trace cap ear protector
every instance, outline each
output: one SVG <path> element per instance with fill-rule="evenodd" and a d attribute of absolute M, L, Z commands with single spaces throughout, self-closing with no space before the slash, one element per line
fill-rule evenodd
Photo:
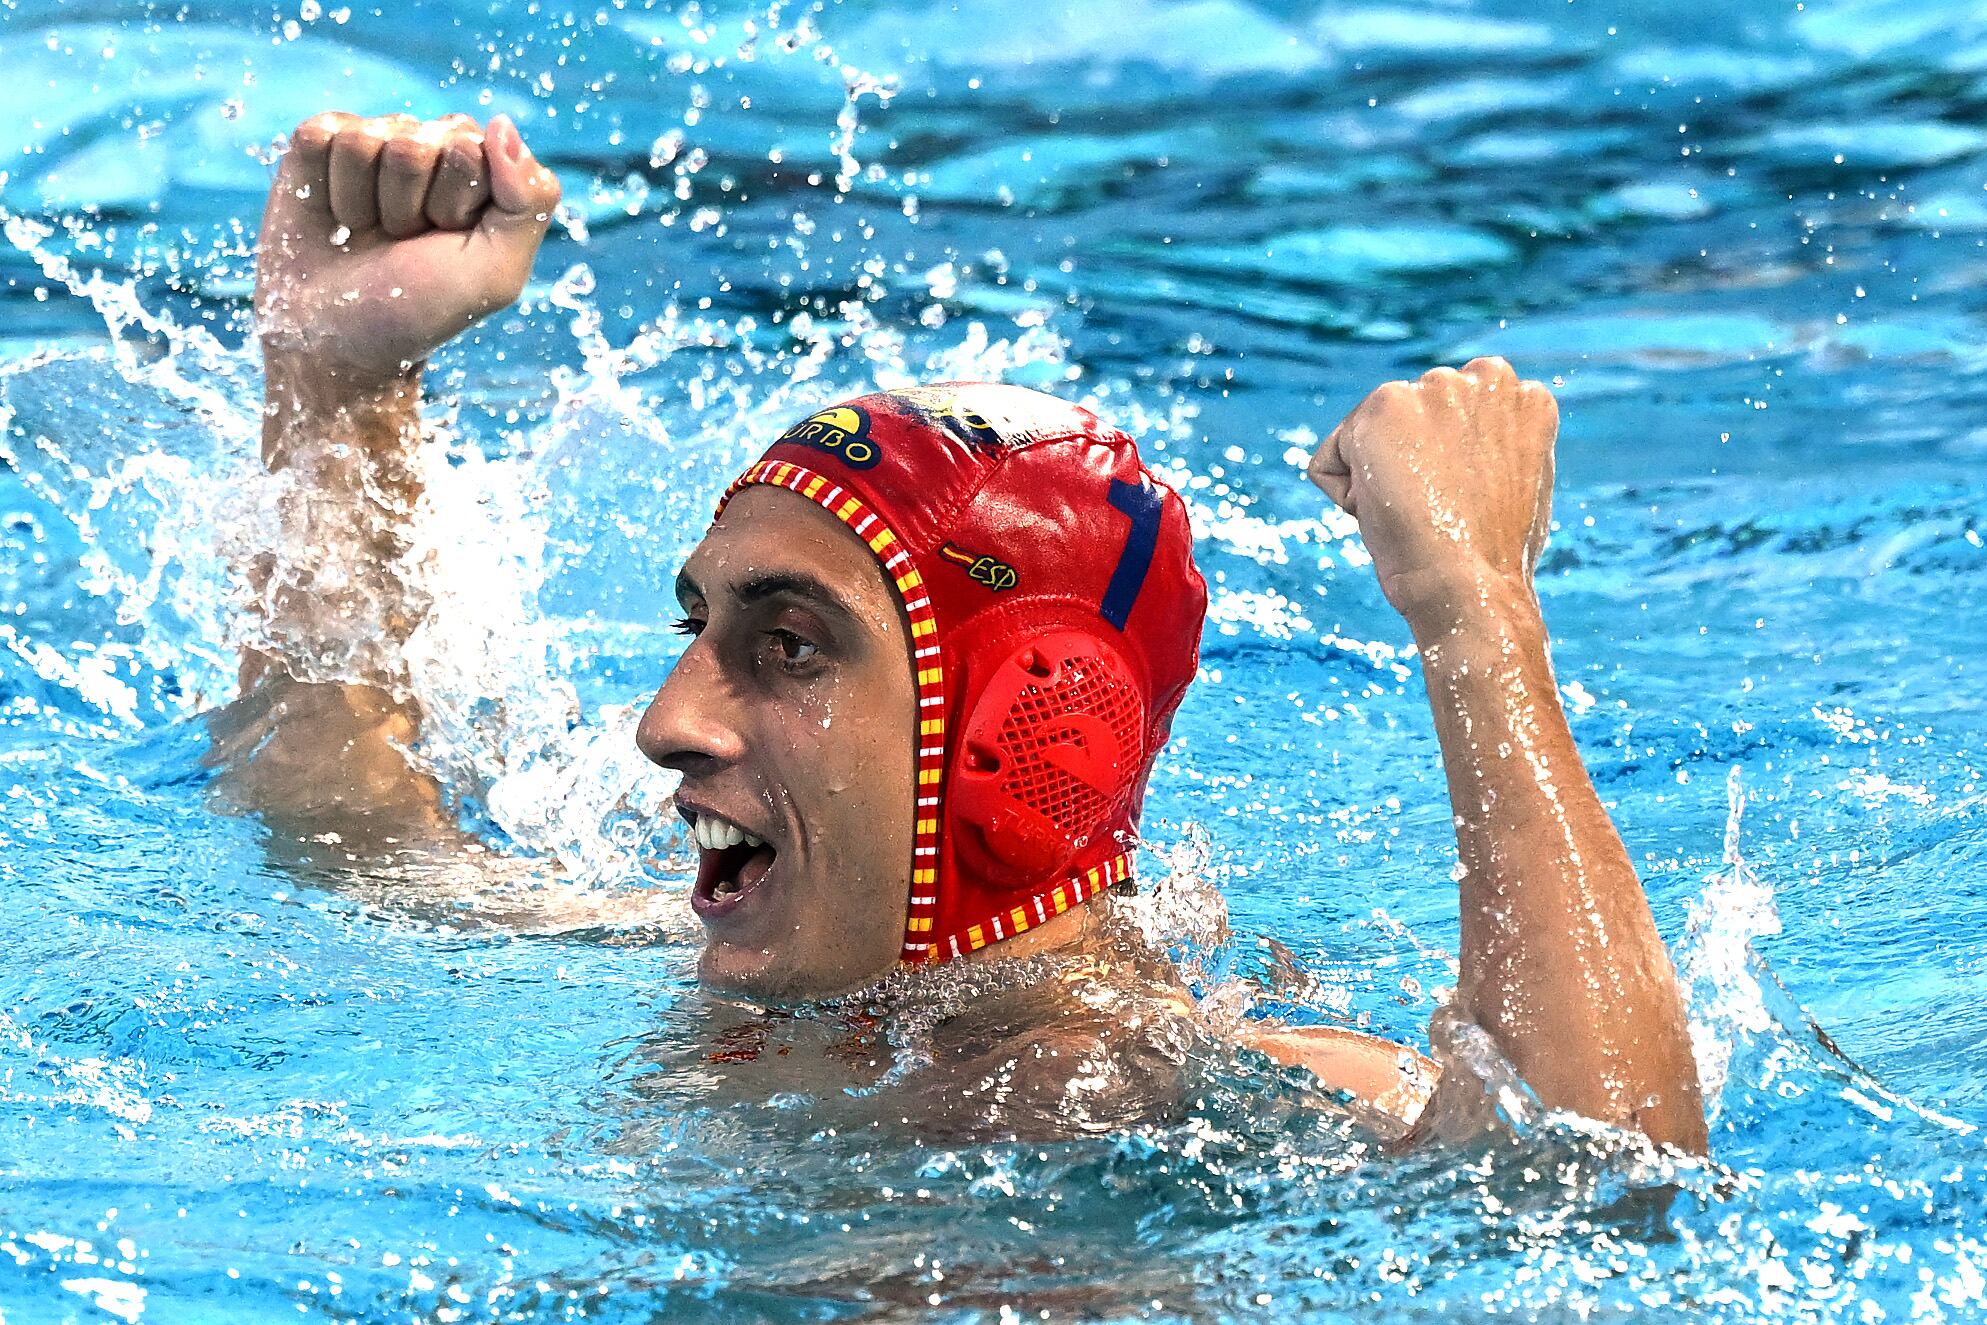
<path fill-rule="evenodd" d="M 951 789 L 951 808 L 961 855 L 992 883 L 1015 889 L 1034 888 L 1063 872 L 1121 812 L 1144 768 L 1145 703 L 1124 657 L 1102 637 L 1079 629 L 1041 635 L 1015 648 L 991 673 L 960 729 Z"/>

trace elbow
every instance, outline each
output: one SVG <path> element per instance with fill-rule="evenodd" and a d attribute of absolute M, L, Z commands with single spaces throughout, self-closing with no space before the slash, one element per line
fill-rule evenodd
<path fill-rule="evenodd" d="M 1709 1154 L 1708 1128 L 1699 1090 L 1694 1079 L 1628 1115 L 1622 1122 L 1658 1145 L 1670 1147 L 1693 1156 L 1703 1157 Z"/>

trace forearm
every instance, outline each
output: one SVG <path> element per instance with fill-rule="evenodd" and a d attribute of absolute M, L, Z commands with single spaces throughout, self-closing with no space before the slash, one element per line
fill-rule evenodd
<path fill-rule="evenodd" d="M 1461 1001 L 1464 1012 L 1486 1029 L 1545 1104 L 1636 1127 L 1653 1138 L 1700 1151 L 1704 1145 L 1702 1109 L 1681 999 L 1671 964 L 1628 856 L 1585 771 L 1556 695 L 1543 622 L 1528 590 L 1477 597 L 1466 609 L 1436 614 L 1441 624 L 1416 630 L 1443 754 L 1461 861 Z"/>
<path fill-rule="evenodd" d="M 281 476 L 274 546 L 259 557 L 250 571 L 266 647 L 244 661 L 261 670 L 274 658 L 301 679 L 363 681 L 392 686 L 399 682 L 399 651 L 425 607 L 407 564 L 413 514 L 421 492 L 414 456 L 421 437 L 419 367 L 390 378 L 355 379 L 310 363 L 302 356 L 272 347 L 267 353 L 262 456 L 271 473 Z"/>
<path fill-rule="evenodd" d="M 405 753 L 419 734 L 420 713 L 407 688 L 401 646 L 420 617 L 421 599 L 406 568 L 409 522 L 420 491 L 413 464 L 420 433 L 418 372 L 364 386 L 325 373 L 277 350 L 267 353 L 263 459 L 280 483 L 273 546 L 260 550 L 246 568 L 257 612 L 241 665 L 241 697 L 211 717 L 209 762 L 221 770 L 217 786 L 225 798 L 300 836 L 335 829 L 350 845 L 430 839 L 447 833 L 448 822 L 433 780 L 411 771 Z"/>
<path fill-rule="evenodd" d="M 356 373 L 317 363 L 307 352 L 267 343 L 264 348 L 265 378 L 262 456 L 272 472 L 319 459 L 339 447 L 358 447 L 378 470 L 402 469 L 419 437 L 420 365 L 388 377 Z M 342 476 L 356 481 L 362 475 L 356 466 Z"/>

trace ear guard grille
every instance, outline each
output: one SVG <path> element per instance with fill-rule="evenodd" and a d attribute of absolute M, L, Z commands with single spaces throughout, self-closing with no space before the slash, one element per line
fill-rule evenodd
<path fill-rule="evenodd" d="M 968 829 L 961 847 L 983 851 L 990 875 L 1017 889 L 1043 883 L 1122 816 L 1131 783 L 1141 766 L 1144 711 L 1139 691 L 1120 656 L 1100 639 L 1082 631 L 1067 631 L 1042 637 L 1016 650 L 993 674 L 962 730 L 963 754 L 951 794 L 955 822 Z"/>

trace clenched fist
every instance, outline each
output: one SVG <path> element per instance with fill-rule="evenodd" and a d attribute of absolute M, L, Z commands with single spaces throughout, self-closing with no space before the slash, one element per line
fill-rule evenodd
<path fill-rule="evenodd" d="M 486 315 L 511 303 L 520 295 L 560 194 L 555 176 L 533 158 L 510 119 L 499 115 L 484 129 L 462 114 L 424 123 L 404 114 L 371 119 L 332 111 L 312 117 L 297 128 L 270 195 L 262 222 L 255 297 L 258 328 L 267 352 L 353 387 L 389 380 Z"/>
<path fill-rule="evenodd" d="M 1308 464 L 1308 477 L 1357 520 L 1385 594 L 1417 632 L 1452 628 L 1476 606 L 1504 605 L 1516 599 L 1534 604 L 1532 577 L 1548 531 L 1558 413 L 1554 399 L 1542 383 L 1521 380 L 1502 358 L 1478 358 L 1459 371 L 1440 367 L 1412 382 L 1396 381 L 1379 386 L 1322 442 Z"/>

